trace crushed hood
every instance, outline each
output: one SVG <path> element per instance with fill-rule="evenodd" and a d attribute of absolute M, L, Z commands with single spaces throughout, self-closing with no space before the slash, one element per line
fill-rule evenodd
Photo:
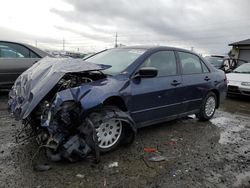
<path fill-rule="evenodd" d="M 15 82 L 9 94 L 9 99 L 8 103 L 11 111 L 14 115 L 17 120 L 25 119 L 32 111 L 37 105 L 48 93 L 58 82 L 66 73 L 81 72 L 88 71 L 103 70 L 111 67 L 107 65 L 100 65 L 87 62 L 80 59 L 64 58 L 55 58 L 45 57 L 31 67 L 19 76 Z"/>

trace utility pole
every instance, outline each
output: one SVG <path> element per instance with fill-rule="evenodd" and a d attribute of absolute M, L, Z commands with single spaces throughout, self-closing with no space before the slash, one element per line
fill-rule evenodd
<path fill-rule="evenodd" d="M 65 51 L 65 41 L 63 37 L 63 51 Z"/>
<path fill-rule="evenodd" d="M 119 47 L 118 46 L 117 41 L 118 36 L 116 31 L 115 40 L 115 48 Z"/>
<path fill-rule="evenodd" d="M 37 47 L 37 39 L 35 42 L 35 46 Z"/>
<path fill-rule="evenodd" d="M 194 51 L 194 47 L 191 47 L 191 51 Z"/>

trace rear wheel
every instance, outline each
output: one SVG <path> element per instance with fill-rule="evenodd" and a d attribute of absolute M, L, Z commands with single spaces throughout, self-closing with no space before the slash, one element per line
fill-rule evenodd
<path fill-rule="evenodd" d="M 209 92 L 203 101 L 202 104 L 200 111 L 197 115 L 196 113 L 197 118 L 202 121 L 206 121 L 212 118 L 214 114 L 216 109 L 217 99 L 216 95 L 212 92 Z"/>

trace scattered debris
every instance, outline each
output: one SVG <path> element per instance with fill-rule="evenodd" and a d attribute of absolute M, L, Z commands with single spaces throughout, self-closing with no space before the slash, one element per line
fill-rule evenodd
<path fill-rule="evenodd" d="M 144 152 L 151 153 L 157 152 L 157 149 L 155 148 L 144 148 Z"/>
<path fill-rule="evenodd" d="M 165 159 L 167 158 L 158 154 L 156 155 L 151 157 L 150 156 L 148 160 L 154 162 L 158 162 L 167 160 Z"/>
<path fill-rule="evenodd" d="M 86 176 L 82 174 L 77 174 L 76 177 L 77 177 L 82 179 Z"/>
<path fill-rule="evenodd" d="M 176 141 L 172 141 L 172 140 L 167 143 L 170 145 L 176 145 L 178 143 Z"/>
<path fill-rule="evenodd" d="M 106 187 L 107 183 L 107 181 L 105 177 L 104 179 L 104 187 Z"/>
<path fill-rule="evenodd" d="M 172 176 L 175 177 L 180 174 L 181 174 L 181 170 L 175 170 L 172 172 Z"/>
<path fill-rule="evenodd" d="M 196 117 L 196 115 L 194 113 L 193 115 L 189 115 L 185 118 L 188 119 L 195 119 Z"/>
<path fill-rule="evenodd" d="M 35 164 L 33 167 L 34 170 L 37 171 L 47 171 L 51 169 L 51 166 L 46 163 L 44 164 Z"/>
<path fill-rule="evenodd" d="M 178 140 L 179 139 L 173 139 L 175 138 L 171 139 L 170 141 L 166 142 L 166 145 L 176 145 Z M 180 140 L 182 140 L 181 138 Z"/>
<path fill-rule="evenodd" d="M 118 162 L 112 162 L 114 163 L 110 163 L 108 166 L 109 168 L 118 167 Z"/>

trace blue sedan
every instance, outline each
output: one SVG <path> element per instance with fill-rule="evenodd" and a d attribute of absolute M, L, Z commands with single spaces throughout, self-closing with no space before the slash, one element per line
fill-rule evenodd
<path fill-rule="evenodd" d="M 41 141 L 42 144 L 52 145 L 48 149 L 54 148 L 52 153 L 57 154 L 64 159 L 76 153 L 86 154 L 90 151 L 86 147 L 93 149 L 92 145 L 85 136 L 90 134 L 85 127 L 94 127 L 94 135 L 99 151 L 104 152 L 112 150 L 122 143 L 131 141 L 134 137 L 137 128 L 164 122 L 192 114 L 196 114 L 199 120 L 206 121 L 213 117 L 215 111 L 226 96 L 227 86 L 227 80 L 224 72 L 215 68 L 200 56 L 190 51 L 182 49 L 169 47 L 125 47 L 106 50 L 82 60 L 45 58 L 22 74 L 17 80 L 10 93 L 9 106 L 16 118 L 30 124 L 40 134 L 39 138 L 47 138 Z M 68 153 L 65 157 L 64 148 L 68 148 Z M 78 143 L 71 149 L 72 143 Z M 82 147 L 83 142 L 88 146 Z M 56 142 L 57 146 L 53 147 Z"/>

